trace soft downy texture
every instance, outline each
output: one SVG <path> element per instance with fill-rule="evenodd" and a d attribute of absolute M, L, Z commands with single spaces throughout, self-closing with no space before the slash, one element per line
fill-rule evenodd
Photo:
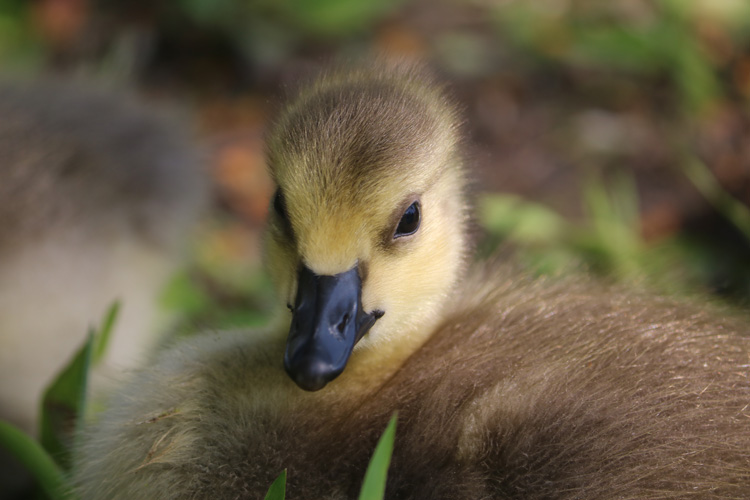
<path fill-rule="evenodd" d="M 299 390 L 282 369 L 289 312 L 265 331 L 211 332 L 178 342 L 116 392 L 107 410 L 84 433 L 76 458 L 75 481 L 81 498 L 229 499 L 261 496 L 281 470 L 288 469 L 288 498 L 355 498 L 376 441 L 394 410 L 400 417 L 386 495 L 390 499 L 741 499 L 750 491 L 750 387 L 747 380 L 750 348 L 747 321 L 700 304 L 681 302 L 604 284 L 582 277 L 534 279 L 498 263 L 478 263 L 462 278 L 467 248 L 467 214 L 455 111 L 441 91 L 413 69 L 387 69 L 330 74 L 291 103 L 271 131 L 268 144 L 271 173 L 284 199 L 271 209 L 265 249 L 282 305 L 295 297 L 297 268 L 302 264 L 320 273 L 336 274 L 358 265 L 362 279 L 362 302 L 366 310 L 381 309 L 386 312 L 357 347 L 343 373 L 317 393 Z M 411 200 L 420 199 L 423 217 L 419 231 L 405 239 L 392 237 L 401 213 Z"/>
<path fill-rule="evenodd" d="M 203 158 L 188 130 L 164 110 L 149 108 L 124 91 L 105 90 L 95 83 L 75 80 L 41 80 L 3 79 L 0 83 L 0 289 L 0 415 L 34 435 L 41 392 L 83 343 L 90 328 L 98 325 L 111 304 L 119 300 L 121 307 L 105 366 L 114 373 L 141 360 L 153 347 L 165 319 L 157 309 L 159 292 L 183 260 L 195 223 L 207 205 L 208 187 Z"/>

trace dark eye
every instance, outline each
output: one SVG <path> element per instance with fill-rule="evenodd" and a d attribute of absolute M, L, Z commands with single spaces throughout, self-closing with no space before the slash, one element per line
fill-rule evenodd
<path fill-rule="evenodd" d="M 282 220 L 287 220 L 287 216 L 286 205 L 285 200 L 282 193 L 278 188 L 274 196 L 273 203 L 273 208 L 278 215 Z"/>
<path fill-rule="evenodd" d="M 406 236 L 413 234 L 417 231 L 420 225 L 420 206 L 418 201 L 414 201 L 405 211 L 397 227 L 394 235 L 394 239 L 399 237 Z"/>

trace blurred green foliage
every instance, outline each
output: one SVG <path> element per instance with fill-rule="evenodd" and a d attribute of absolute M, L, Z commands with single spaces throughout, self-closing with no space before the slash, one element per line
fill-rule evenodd
<path fill-rule="evenodd" d="M 495 19 L 499 28 L 517 48 L 527 56 L 543 63 L 604 68 L 619 71 L 632 77 L 662 74 L 667 75 L 678 92 L 686 111 L 690 112 L 702 109 L 721 95 L 722 89 L 709 54 L 696 32 L 696 17 L 702 14 L 691 7 L 694 3 L 676 0 L 658 0 L 648 3 L 654 14 L 637 16 L 616 15 L 616 5 L 623 6 L 623 2 L 600 3 L 566 10 L 550 9 L 550 4 L 561 4 L 549 1 L 535 2 L 506 2 L 495 10 Z M 739 42 L 750 34 L 750 4 L 737 3 L 734 12 L 724 20 L 725 33 Z"/>
<path fill-rule="evenodd" d="M 600 75 L 614 93 L 619 80 L 637 84 L 641 101 L 662 107 L 650 114 L 666 123 L 663 140 L 676 166 L 744 241 L 737 245 L 736 240 L 714 241 L 681 231 L 647 244 L 639 226 L 638 193 L 630 173 L 606 182 L 597 173 L 585 181 L 583 205 L 586 220 L 578 224 L 567 221 L 540 205 L 505 195 L 488 195 L 480 204 L 480 220 L 488 232 L 488 248 L 503 242 L 517 248 L 518 257 L 537 272 L 558 272 L 562 269 L 586 268 L 613 278 L 646 281 L 670 293 L 691 293 L 722 290 L 744 305 L 750 301 L 750 261 L 746 250 L 750 241 L 750 212 L 745 204 L 728 194 L 694 150 L 693 133 L 716 107 L 728 102 L 749 109 L 750 104 L 732 73 L 732 65 L 746 55 L 750 38 L 750 3 L 739 1 L 693 1 L 671 0 L 592 2 L 541 0 L 537 2 L 503 1 L 490 7 L 498 36 L 508 45 L 514 64 L 537 74 Z M 605 164 L 607 159 L 603 157 L 593 160 Z"/>
<path fill-rule="evenodd" d="M 631 179 L 624 175 L 613 184 L 607 185 L 600 179 L 591 178 L 586 185 L 584 203 L 587 216 L 583 223 L 573 223 L 540 204 L 527 201 L 513 195 L 488 194 L 481 197 L 478 206 L 480 223 L 487 233 L 480 247 L 480 255 L 486 256 L 503 246 L 511 248 L 517 261 L 536 274 L 574 273 L 586 270 L 607 278 L 626 282 L 644 284 L 668 295 L 710 297 L 717 271 L 733 280 L 725 299 L 745 306 L 750 296 L 750 261 L 744 253 L 729 255 L 690 235 L 678 234 L 649 245 L 643 239 L 639 225 L 637 206 L 637 194 Z M 703 190 L 710 190 L 727 213 L 730 220 L 735 220 L 745 238 L 750 242 L 750 212 L 747 207 L 716 186 L 716 181 L 704 167 L 697 167 L 701 173 L 691 175 L 708 177 L 696 180 Z"/>
<path fill-rule="evenodd" d="M 168 284 L 161 296 L 161 306 L 167 310 L 176 313 L 180 318 L 180 324 L 175 329 L 179 332 L 195 332 L 204 328 L 219 329 L 252 328 L 262 326 L 267 323 L 273 312 L 273 287 L 268 277 L 261 269 L 255 268 L 234 275 L 232 280 L 212 277 L 218 270 L 214 267 L 208 267 L 204 264 L 192 273 L 187 270 L 177 273 Z M 241 281 L 240 286 L 232 283 L 237 280 Z"/>
<path fill-rule="evenodd" d="M 381 19 L 401 4 L 404 0 L 383 0 L 379 1 L 363 0 L 267 0 L 259 3 L 280 18 L 288 20 L 293 26 L 313 35 L 338 38 L 360 33 L 375 22 Z"/>
<path fill-rule="evenodd" d="M 482 253 L 488 254 L 502 244 L 514 246 L 517 250 L 516 255 L 519 261 L 538 274 L 557 274 L 563 272 L 574 272 L 586 267 L 605 276 L 614 276 L 620 279 L 633 279 L 643 276 L 650 258 L 641 239 L 638 223 L 637 198 L 631 179 L 623 176 L 618 183 L 608 190 L 600 179 L 591 179 L 586 186 L 584 204 L 588 215 L 586 223 L 576 224 L 565 219 L 540 204 L 529 202 L 512 195 L 485 195 L 479 201 L 479 221 L 487 232 L 487 239 L 482 245 Z"/>
<path fill-rule="evenodd" d="M 230 26 L 234 29 L 247 29 L 247 23 L 259 22 L 275 23 L 301 36 L 312 35 L 327 38 L 341 38 L 360 33 L 404 3 L 404 0 L 383 0 L 375 2 L 368 0 L 179 0 L 174 4 L 191 19 L 201 24 L 210 24 L 224 26 Z"/>
<path fill-rule="evenodd" d="M 131 2 L 119 0 L 94 0 L 83 3 L 83 12 L 75 12 L 73 16 L 81 16 L 81 30 L 89 30 L 100 14 L 125 13 L 124 18 L 142 18 L 151 22 L 160 30 L 169 25 L 185 32 L 199 28 L 222 34 L 238 52 L 244 54 L 258 64 L 276 64 L 312 42 L 332 44 L 344 43 L 371 31 L 374 24 L 396 11 L 407 0 L 178 0 L 174 2 Z M 71 39 L 61 43 L 59 30 L 70 30 L 65 18 L 81 7 L 64 4 L 42 1 L 34 3 L 21 0 L 1 0 L 0 5 L 0 67 L 6 69 L 37 70 L 42 68 L 51 53 L 71 48 L 58 46 L 72 41 L 72 45 L 82 42 L 69 32 Z M 87 47 L 85 52 L 102 58 L 99 63 L 112 65 L 111 57 L 126 47 L 118 37 L 127 36 L 117 32 L 102 33 L 94 30 L 100 40 L 95 43 L 90 33 L 84 37 L 84 44 L 103 43 L 101 47 Z M 94 61 L 81 61 L 86 68 Z M 46 17 L 37 14 L 49 10 Z M 55 26 L 55 18 L 59 18 L 60 24 Z"/>
<path fill-rule="evenodd" d="M 28 3 L 20 0 L 0 0 L 0 67 L 6 69 L 16 69 L 20 70 L 34 68 L 40 65 L 44 52 L 43 46 L 41 42 L 31 29 L 30 15 Z"/>
<path fill-rule="evenodd" d="M 51 383 L 43 395 L 40 422 L 39 442 L 5 421 L 0 421 L 0 445 L 13 456 L 33 475 L 42 497 L 51 500 L 75 500 L 66 477 L 70 469 L 74 430 L 78 428 L 87 412 L 88 383 L 91 370 L 102 361 L 107 349 L 113 327 L 119 312 L 119 303 L 115 303 L 108 310 L 99 328 L 91 330 L 85 343 L 72 358 Z"/>

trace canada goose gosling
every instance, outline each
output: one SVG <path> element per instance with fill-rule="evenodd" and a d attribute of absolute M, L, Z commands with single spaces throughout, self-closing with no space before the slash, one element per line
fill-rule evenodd
<path fill-rule="evenodd" d="M 458 149 L 458 136 L 454 112 L 438 89 L 422 85 L 410 75 L 398 83 L 410 89 L 410 93 L 388 81 L 371 81 L 366 74 L 333 75 L 304 92 L 277 122 L 268 139 L 268 160 L 273 179 L 278 187 L 273 199 L 265 250 L 267 265 L 281 298 L 293 312 L 284 359 L 285 370 L 303 390 L 319 390 L 343 371 L 356 344 L 360 352 L 357 363 L 370 373 L 368 357 L 378 364 L 389 358 L 398 364 L 400 351 L 406 355 L 426 338 L 440 319 L 440 311 L 464 264 L 466 211 L 462 195 L 464 180 Z"/>
<path fill-rule="evenodd" d="M 278 287 L 280 302 L 293 310 L 265 332 L 214 332 L 178 342 L 115 394 L 106 410 L 84 435 L 76 455 L 75 480 L 83 500 L 143 498 L 213 500 L 260 497 L 281 470 L 288 469 L 288 498 L 340 499 L 355 498 L 375 442 L 395 409 L 399 411 L 399 425 L 385 496 L 390 499 L 527 500 L 743 499 L 750 490 L 750 388 L 747 369 L 750 349 L 746 323 L 663 299 L 616 290 L 581 278 L 558 282 L 534 280 L 482 264 L 458 285 L 466 254 L 466 211 L 455 114 L 439 89 L 409 69 L 329 74 L 298 96 L 269 132 L 267 161 L 278 188 L 272 204 L 264 247 L 268 268 Z"/>

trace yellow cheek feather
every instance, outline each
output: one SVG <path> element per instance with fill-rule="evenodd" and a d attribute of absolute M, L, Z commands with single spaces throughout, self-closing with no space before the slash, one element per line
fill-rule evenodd
<path fill-rule="evenodd" d="M 456 200 L 455 192 L 460 184 L 454 176 L 449 175 L 439 181 L 422 198 L 422 224 L 415 234 L 393 244 L 402 248 L 375 252 L 369 263 L 369 271 L 363 290 L 363 304 L 366 309 L 380 309 L 386 312 L 361 343 L 361 347 L 402 340 L 406 337 L 424 333 L 423 325 L 431 323 L 430 319 L 441 316 L 437 312 L 463 267 L 465 247 L 465 237 L 462 231 L 464 208 L 458 203 L 445 203 L 445 200 Z"/>

